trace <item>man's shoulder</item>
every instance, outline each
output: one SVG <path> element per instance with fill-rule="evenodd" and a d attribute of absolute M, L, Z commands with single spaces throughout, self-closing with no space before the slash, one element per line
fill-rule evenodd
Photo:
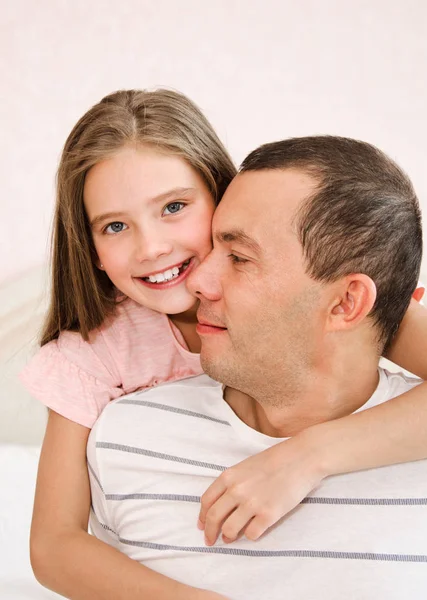
<path fill-rule="evenodd" d="M 369 400 L 358 410 L 364 410 L 387 401 L 402 394 L 423 382 L 418 378 L 402 372 L 401 371 L 393 372 L 385 368 L 379 367 L 379 382 L 376 390 Z"/>
<path fill-rule="evenodd" d="M 201 374 L 193 377 L 190 377 L 176 381 L 163 384 L 152 388 L 148 388 L 130 395 L 128 396 L 143 395 L 148 395 L 154 398 L 155 396 L 160 395 L 167 394 L 174 390 L 184 389 L 189 390 L 199 390 L 203 389 L 210 390 L 222 391 L 222 385 L 205 374 Z"/>
<path fill-rule="evenodd" d="M 380 371 L 383 375 L 385 380 L 386 380 L 390 397 L 395 397 L 422 383 L 422 380 L 417 377 L 401 371 L 394 372 L 389 370 L 385 368 L 383 370 L 381 367 Z"/>
<path fill-rule="evenodd" d="M 167 415 L 186 415 L 208 420 L 221 420 L 224 402 L 223 397 L 222 385 L 204 374 L 192 377 L 146 389 L 123 396 L 108 404 L 98 420 L 99 424 L 118 427 L 120 423 L 136 424 L 136 422 L 145 429 L 150 426 L 150 422 L 164 419 Z M 146 409 L 142 411 L 136 411 L 137 408 Z"/>
<path fill-rule="evenodd" d="M 162 384 L 154 387 L 144 389 L 121 397 L 118 402 L 112 402 L 111 406 L 119 404 L 128 404 L 132 401 L 160 404 L 167 400 L 172 400 L 176 405 L 191 403 L 195 401 L 200 404 L 200 399 L 207 397 L 218 400 L 222 398 L 222 385 L 204 374 L 200 375 Z"/>

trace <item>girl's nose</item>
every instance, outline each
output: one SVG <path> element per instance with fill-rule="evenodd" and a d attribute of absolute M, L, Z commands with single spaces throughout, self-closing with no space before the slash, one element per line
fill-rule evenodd
<path fill-rule="evenodd" d="M 135 246 L 135 257 L 138 262 L 151 261 L 155 260 L 163 256 L 171 254 L 173 249 L 173 245 L 171 241 L 154 230 L 138 234 L 138 239 Z"/>

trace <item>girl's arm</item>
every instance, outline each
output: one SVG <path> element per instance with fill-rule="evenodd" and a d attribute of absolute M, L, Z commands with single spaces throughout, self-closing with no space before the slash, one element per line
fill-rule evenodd
<path fill-rule="evenodd" d="M 414 300 L 412 300 L 408 310 L 401 324 L 391 349 L 386 357 L 401 367 L 413 373 L 422 379 L 427 380 L 427 308 Z"/>
<path fill-rule="evenodd" d="M 232 541 L 242 532 L 250 539 L 255 540 L 284 515 L 291 510 L 327 476 L 427 458 L 427 382 L 382 404 L 348 416 L 311 427 L 294 437 L 254 456 L 225 471 L 208 489 L 202 498 L 199 527 L 205 530 L 206 544 L 212 545 L 221 531 L 225 541 Z M 427 380 L 427 309 L 413 300 L 405 316 L 393 345 L 387 357 L 398 365 Z M 236 509 L 228 518 L 232 505 Z"/>
<path fill-rule="evenodd" d="M 224 597 L 217 594 L 183 585 L 138 563 L 107 544 L 87 533 L 90 505 L 90 491 L 86 459 L 86 445 L 90 430 L 50 411 L 39 467 L 30 542 L 31 562 L 36 577 L 41 584 L 72 600 L 177 600 L 219 600 Z"/>
<path fill-rule="evenodd" d="M 331 443 L 337 443 L 342 450 L 332 457 L 329 451 L 325 453 L 325 468 L 329 475 L 418 460 L 427 458 L 427 381 L 412 389 L 382 404 L 338 420 L 319 425 L 319 431 L 325 442 L 331 434 Z M 386 358 L 421 378 L 427 380 L 427 308 L 417 302 L 413 299 Z"/>

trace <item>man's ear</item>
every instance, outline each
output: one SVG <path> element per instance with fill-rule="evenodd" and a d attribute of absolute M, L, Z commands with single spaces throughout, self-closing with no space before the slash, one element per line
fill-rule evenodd
<path fill-rule="evenodd" d="M 375 303 L 376 297 L 376 287 L 371 278 L 364 274 L 351 274 L 338 281 L 336 293 L 329 306 L 328 319 L 328 331 L 342 331 L 352 329 L 361 323 L 371 311 Z"/>

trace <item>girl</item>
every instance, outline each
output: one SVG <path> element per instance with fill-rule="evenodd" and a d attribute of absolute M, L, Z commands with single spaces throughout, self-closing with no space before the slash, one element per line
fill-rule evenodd
<path fill-rule="evenodd" d="M 195 331 L 197 306 L 186 288 L 186 278 L 210 251 L 212 214 L 236 170 L 209 123 L 194 104 L 178 93 L 160 90 L 154 92 L 126 91 L 107 96 L 78 121 L 65 144 L 59 168 L 53 248 L 52 297 L 39 351 L 21 376 L 31 392 L 51 409 L 40 460 L 31 536 L 31 560 L 36 577 L 44 585 L 69 598 L 97 600 L 140 598 L 206 599 L 220 598 L 216 594 L 182 585 L 144 567 L 87 533 L 90 499 L 85 450 L 89 431 L 102 409 L 111 400 L 129 392 L 201 373 L 198 354 L 200 343 Z M 324 477 L 334 473 L 426 457 L 424 385 L 381 406 L 326 424 L 322 424 L 228 470 L 203 496 L 199 527 L 208 526 L 206 543 L 212 543 L 226 518 L 215 514 L 215 501 L 225 494 L 232 494 L 235 483 L 250 497 L 261 496 L 266 489 L 277 508 L 251 536 L 255 538 L 294 506 Z M 411 357 L 409 367 L 423 377 L 427 370 L 408 348 L 421 343 L 420 322 L 426 331 L 424 310 L 418 306 L 409 310 L 392 358 Z"/>

